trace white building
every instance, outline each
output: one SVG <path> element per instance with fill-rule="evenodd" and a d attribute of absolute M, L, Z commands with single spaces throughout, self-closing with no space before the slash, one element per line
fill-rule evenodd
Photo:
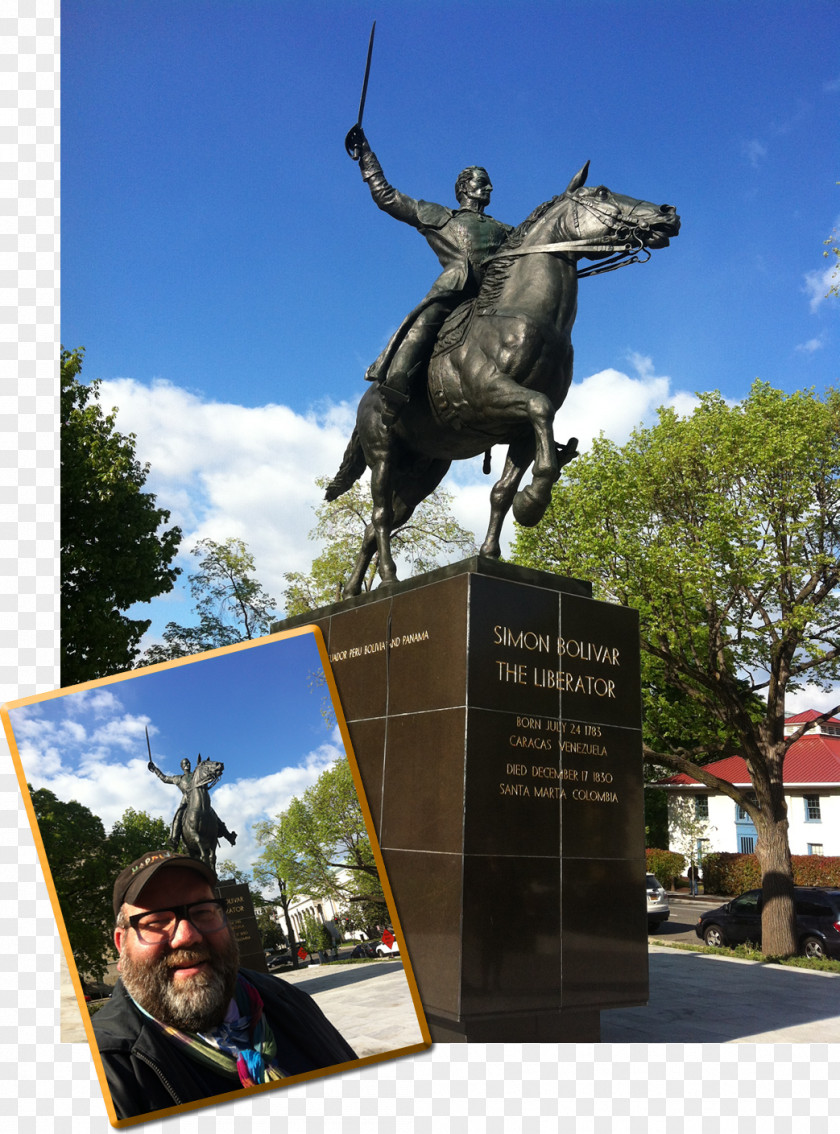
<path fill-rule="evenodd" d="M 303 935 L 305 918 L 307 914 L 312 914 L 316 922 L 325 925 L 336 943 L 343 938 L 339 926 L 340 908 L 329 898 L 321 898 L 315 899 L 303 897 L 290 904 L 289 914 L 293 925 L 296 938 L 300 939 Z M 286 931 L 285 918 L 281 922 L 284 933 Z"/>
<path fill-rule="evenodd" d="M 790 747 L 784 761 L 785 796 L 788 809 L 790 851 L 794 855 L 840 855 L 840 719 L 832 718 L 808 732 Z M 699 861 L 711 852 L 754 853 L 757 835 L 754 825 L 746 812 L 727 796 L 712 790 L 686 774 L 680 773 L 656 784 L 668 793 L 669 849 L 686 855 L 689 860 Z M 731 757 L 705 766 L 717 777 L 749 792 L 751 785 L 744 758 Z M 810 710 L 791 717 L 786 721 L 786 736 L 820 715 Z"/>

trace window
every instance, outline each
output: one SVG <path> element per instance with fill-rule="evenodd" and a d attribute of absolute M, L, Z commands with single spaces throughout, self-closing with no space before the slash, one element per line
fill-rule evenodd
<path fill-rule="evenodd" d="M 805 810 L 805 819 L 809 822 L 821 822 L 820 796 L 804 796 Z"/>
<path fill-rule="evenodd" d="M 824 855 L 823 847 L 823 843 L 808 843 L 808 855 Z"/>
<path fill-rule="evenodd" d="M 813 917 L 823 917 L 834 918 L 834 912 L 830 905 L 813 898 L 804 898 L 798 897 L 795 901 L 795 911 L 798 916 Z"/>
<path fill-rule="evenodd" d="M 755 849 L 755 838 L 752 836 L 740 836 L 740 853 L 745 854 L 753 854 Z"/>
<path fill-rule="evenodd" d="M 697 795 L 694 800 L 695 808 L 695 819 L 700 820 L 705 820 L 709 818 L 709 797 L 706 795 Z"/>
<path fill-rule="evenodd" d="M 761 913 L 762 905 L 762 900 L 761 891 L 750 891 L 730 903 L 730 914 L 737 916 L 755 916 Z"/>
<path fill-rule="evenodd" d="M 736 808 L 737 820 L 740 822 L 752 822 L 751 818 L 745 807 L 740 804 L 736 804 Z M 758 807 L 756 797 L 751 794 L 748 798 L 749 803 L 754 807 Z"/>

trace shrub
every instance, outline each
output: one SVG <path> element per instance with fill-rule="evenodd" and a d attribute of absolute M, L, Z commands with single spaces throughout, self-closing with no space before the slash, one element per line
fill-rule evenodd
<path fill-rule="evenodd" d="M 713 853 L 706 856 L 703 861 L 703 879 L 706 893 L 718 893 L 722 895 L 736 895 L 750 889 L 761 887 L 761 874 L 756 854 Z M 794 855 L 792 859 L 794 884 L 801 886 L 833 887 L 840 886 L 840 856 Z"/>
<path fill-rule="evenodd" d="M 840 887 L 840 857 L 834 856 L 808 855 L 794 855 L 792 859 L 795 884 L 803 886 L 834 887 Z"/>
<path fill-rule="evenodd" d="M 662 885 L 668 886 L 673 878 L 681 876 L 685 868 L 686 862 L 684 855 L 671 851 L 654 848 L 646 848 L 646 868 L 647 872 L 655 875 Z"/>
<path fill-rule="evenodd" d="M 705 855 L 702 864 L 702 874 L 705 894 L 714 893 L 724 895 L 737 895 L 747 890 L 761 887 L 761 873 L 756 855 L 720 852 Z"/>

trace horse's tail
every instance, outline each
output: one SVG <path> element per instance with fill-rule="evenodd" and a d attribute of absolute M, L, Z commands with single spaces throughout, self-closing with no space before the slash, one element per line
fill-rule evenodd
<path fill-rule="evenodd" d="M 325 500 L 329 502 L 335 500 L 349 489 L 364 473 L 366 466 L 366 462 L 360 441 L 358 429 L 354 428 L 351 438 L 348 444 L 340 467 L 332 481 L 328 485 L 325 494 Z"/>

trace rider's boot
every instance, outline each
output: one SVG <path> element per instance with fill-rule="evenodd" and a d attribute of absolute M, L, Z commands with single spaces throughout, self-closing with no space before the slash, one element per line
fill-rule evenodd
<path fill-rule="evenodd" d="M 387 428 L 391 428 L 398 418 L 409 400 L 415 384 L 427 364 L 437 333 L 437 324 L 425 326 L 421 319 L 411 328 L 400 345 L 391 363 L 386 376 L 379 382 L 379 390 L 382 397 L 382 420 Z"/>
<path fill-rule="evenodd" d="M 381 418 L 384 425 L 389 429 L 393 426 L 409 399 L 410 374 L 404 371 L 395 371 L 391 370 L 384 381 L 379 383 L 379 391 L 382 399 Z"/>

